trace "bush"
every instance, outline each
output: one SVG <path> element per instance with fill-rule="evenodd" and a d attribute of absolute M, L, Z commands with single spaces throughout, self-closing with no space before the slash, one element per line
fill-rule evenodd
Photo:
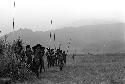
<path fill-rule="evenodd" d="M 22 62 L 21 63 L 21 59 L 22 55 L 26 55 L 23 53 L 24 54 L 19 54 L 22 53 L 24 50 L 23 43 L 22 39 L 19 38 L 19 39 L 13 41 L 12 43 L 6 42 L 4 40 L 0 39 L 0 77 L 9 77 L 14 80 L 20 80 L 20 81 L 24 80 L 28 80 L 30 77 L 31 73 L 32 72 L 28 70 L 26 63 Z"/>

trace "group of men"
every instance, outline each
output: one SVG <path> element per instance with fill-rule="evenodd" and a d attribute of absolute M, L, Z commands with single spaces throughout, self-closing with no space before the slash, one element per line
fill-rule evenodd
<path fill-rule="evenodd" d="M 44 56 L 46 56 L 47 60 L 47 64 L 48 68 L 52 67 L 53 66 L 58 66 L 60 69 L 61 71 L 63 67 L 66 63 L 66 54 L 67 56 L 66 52 L 61 50 L 62 49 L 58 49 L 54 50 L 56 49 L 46 48 L 41 45 L 42 44 L 38 44 L 36 45 L 31 48 L 31 46 L 29 45 L 27 45 L 25 50 L 22 55 L 21 49 L 22 51 L 22 47 L 19 47 L 15 50 L 19 52 L 17 54 L 21 55 L 20 56 L 20 62 L 25 63 L 28 67 L 30 69 L 38 76 L 40 72 L 41 73 L 43 71 L 45 71 L 44 63 L 45 61 L 43 57 Z"/>
<path fill-rule="evenodd" d="M 48 68 L 54 66 L 59 66 L 61 71 L 63 69 L 61 68 L 65 65 L 64 64 L 66 65 L 66 56 L 67 56 L 66 52 L 61 50 L 62 49 L 56 49 L 54 52 L 54 49 L 47 48 L 46 57 L 47 55 Z"/>

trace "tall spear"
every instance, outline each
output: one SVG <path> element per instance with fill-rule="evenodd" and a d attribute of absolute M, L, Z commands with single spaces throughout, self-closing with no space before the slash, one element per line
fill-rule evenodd
<path fill-rule="evenodd" d="M 51 21 L 51 26 L 52 24 L 52 19 Z"/>
<path fill-rule="evenodd" d="M 50 49 L 51 42 L 52 33 L 51 35 L 52 26 L 52 19 L 51 21 L 51 25 L 50 34 L 50 38 L 49 47 Z"/>
<path fill-rule="evenodd" d="M 55 31 L 54 33 L 54 43 L 55 41 Z"/>
<path fill-rule="evenodd" d="M 15 27 L 14 17 L 13 20 L 13 31 Z"/>
<path fill-rule="evenodd" d="M 13 26 L 13 31 L 15 27 L 14 15 L 13 17 L 13 24 L 12 22 Z M 14 8 L 15 10 L 15 0 L 13 6 Z M 13 12 L 14 12 L 14 11 L 13 10 Z"/>
<path fill-rule="evenodd" d="M 15 0 L 14 2 L 14 9 L 15 7 Z"/>
<path fill-rule="evenodd" d="M 50 38 L 49 47 L 50 49 L 51 39 L 51 30 L 50 32 Z"/>
<path fill-rule="evenodd" d="M 56 50 L 55 39 L 56 41 L 55 29 L 54 27 L 54 36 L 53 34 L 54 44 L 55 50 Z"/>
<path fill-rule="evenodd" d="M 56 51 L 55 39 L 57 37 L 55 35 L 55 31 L 54 33 L 54 46 Z"/>

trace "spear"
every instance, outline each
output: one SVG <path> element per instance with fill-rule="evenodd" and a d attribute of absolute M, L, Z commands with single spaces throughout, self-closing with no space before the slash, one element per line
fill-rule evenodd
<path fill-rule="evenodd" d="M 56 51 L 55 39 L 56 38 L 55 35 L 55 31 L 54 34 L 54 46 Z"/>
<path fill-rule="evenodd" d="M 56 51 L 55 41 L 56 39 L 55 31 L 55 27 L 54 30 L 54 37 L 53 35 L 54 41 L 54 45 Z M 51 21 L 52 23 L 52 20 Z"/>
<path fill-rule="evenodd" d="M 14 9 L 15 7 L 15 0 L 14 2 Z"/>
<path fill-rule="evenodd" d="M 54 41 L 54 46 L 56 50 L 55 41 L 55 36 L 56 38 L 55 33 L 55 27 L 54 29 L 54 33 L 53 37 Z M 53 26 L 53 20 L 51 18 L 51 30 Z"/>
<path fill-rule="evenodd" d="M 13 31 L 15 26 L 14 18 L 13 19 Z"/>
<path fill-rule="evenodd" d="M 51 26 L 52 24 L 52 19 L 51 21 Z"/>
<path fill-rule="evenodd" d="M 49 47 L 50 49 L 51 42 L 52 33 L 51 35 L 52 26 L 52 19 L 51 21 L 51 25 L 50 34 L 50 38 Z"/>
<path fill-rule="evenodd" d="M 50 38 L 49 47 L 50 49 L 51 37 L 51 30 L 50 32 Z"/>
<path fill-rule="evenodd" d="M 54 42 L 55 40 L 55 31 L 54 33 Z"/>
<path fill-rule="evenodd" d="M 14 15 L 13 17 L 13 24 L 12 22 L 13 26 L 13 31 L 15 27 Z M 15 0 L 13 6 L 15 9 Z"/>

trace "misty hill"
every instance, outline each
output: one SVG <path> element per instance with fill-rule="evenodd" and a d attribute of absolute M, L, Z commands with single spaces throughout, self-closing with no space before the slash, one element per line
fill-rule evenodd
<path fill-rule="evenodd" d="M 70 50 L 77 49 L 77 51 L 88 52 L 120 52 L 124 51 L 125 48 L 124 43 L 124 27 L 125 27 L 123 23 L 110 23 L 112 24 L 107 24 L 89 25 L 77 27 L 67 27 L 55 30 L 56 36 L 56 45 L 57 47 L 59 43 L 63 44 L 62 47 L 63 49 L 67 47 L 67 44 L 70 38 L 71 38 L 71 41 Z M 9 33 L 8 36 L 8 40 L 11 41 L 14 39 L 19 37 L 19 36 L 28 44 L 35 45 L 36 43 L 40 43 L 44 46 L 49 46 L 49 40 L 50 42 L 49 35 L 50 30 L 45 32 L 39 31 L 33 32 L 32 30 L 28 29 L 20 29 L 20 30 L 13 32 Z M 54 43 L 53 41 L 52 39 L 52 43 Z M 52 32 L 53 34 L 53 31 Z"/>

